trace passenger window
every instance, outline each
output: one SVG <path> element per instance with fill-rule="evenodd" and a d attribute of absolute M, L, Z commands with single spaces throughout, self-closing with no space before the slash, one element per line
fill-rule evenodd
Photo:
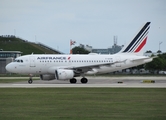
<path fill-rule="evenodd" d="M 23 60 L 21 60 L 21 63 L 23 63 Z"/>

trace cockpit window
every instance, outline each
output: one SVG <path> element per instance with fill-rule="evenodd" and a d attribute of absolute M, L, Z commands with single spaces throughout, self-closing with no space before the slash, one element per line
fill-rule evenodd
<path fill-rule="evenodd" d="M 19 62 L 23 63 L 23 60 L 17 59 L 15 59 L 14 62 L 18 62 L 21 63 Z"/>

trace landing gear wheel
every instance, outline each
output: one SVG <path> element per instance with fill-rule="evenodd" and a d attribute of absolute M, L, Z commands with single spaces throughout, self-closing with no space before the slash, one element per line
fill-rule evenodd
<path fill-rule="evenodd" d="M 70 83 L 72 83 L 72 84 L 77 82 L 77 80 L 75 78 L 71 78 L 73 79 L 70 79 Z"/>
<path fill-rule="evenodd" d="M 81 83 L 86 84 L 88 81 L 88 79 L 86 78 L 82 78 L 81 81 Z"/>
<path fill-rule="evenodd" d="M 33 80 L 31 79 L 29 79 L 28 82 L 30 84 L 32 84 Z"/>

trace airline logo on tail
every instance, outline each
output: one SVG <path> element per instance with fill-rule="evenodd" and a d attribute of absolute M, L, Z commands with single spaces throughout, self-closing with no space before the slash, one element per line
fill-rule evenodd
<path fill-rule="evenodd" d="M 146 43 L 147 39 L 147 35 L 149 31 L 150 26 L 150 22 L 147 22 L 139 32 L 134 38 L 131 42 L 122 52 L 125 53 L 123 52 L 132 53 L 136 53 L 140 52 Z"/>

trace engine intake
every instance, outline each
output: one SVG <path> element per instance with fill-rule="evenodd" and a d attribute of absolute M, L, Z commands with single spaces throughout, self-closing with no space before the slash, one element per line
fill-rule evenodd
<path fill-rule="evenodd" d="M 58 80 L 65 80 L 72 79 L 74 77 L 74 73 L 73 70 L 59 69 L 55 71 L 55 75 Z"/>

